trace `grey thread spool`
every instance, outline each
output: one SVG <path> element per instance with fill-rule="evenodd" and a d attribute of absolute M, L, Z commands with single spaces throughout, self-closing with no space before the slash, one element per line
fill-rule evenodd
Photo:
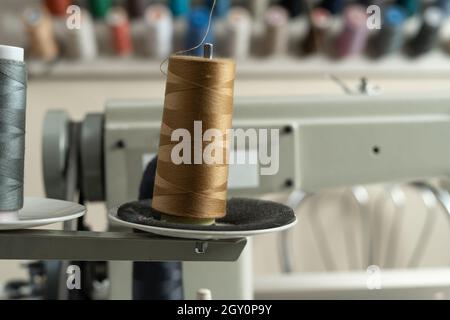
<path fill-rule="evenodd" d="M 27 76 L 26 66 L 23 60 L 23 49 L 19 48 L 0 45 L 0 221 L 17 220 L 17 213 L 23 206 L 23 190 L 25 139 L 25 123 Z"/>

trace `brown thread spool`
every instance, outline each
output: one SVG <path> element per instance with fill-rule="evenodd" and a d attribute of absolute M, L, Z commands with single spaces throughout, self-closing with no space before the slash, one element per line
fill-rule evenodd
<path fill-rule="evenodd" d="M 32 7 L 25 10 L 23 18 L 28 34 L 32 56 L 47 62 L 54 60 L 59 56 L 59 49 L 55 38 L 53 26 L 51 17 L 45 8 Z"/>
<path fill-rule="evenodd" d="M 310 29 L 308 34 L 302 46 L 304 55 L 308 55 L 325 49 L 325 45 L 327 36 L 332 26 L 332 18 L 330 12 L 323 8 L 319 7 L 312 10 L 309 18 L 310 20 Z"/>
<path fill-rule="evenodd" d="M 228 139 L 227 130 L 231 128 L 232 122 L 235 69 L 235 64 L 233 60 L 223 59 L 212 59 L 196 57 L 174 55 L 169 60 L 166 88 L 166 92 L 154 193 L 152 207 L 163 214 L 163 218 L 169 221 L 198 224 L 213 224 L 214 220 L 225 216 L 226 212 L 228 169 L 226 161 L 228 154 Z M 205 163 L 195 165 L 195 151 L 199 144 L 195 140 L 194 121 L 202 121 L 202 136 L 209 129 L 216 129 L 220 130 L 224 142 L 222 164 L 209 165 Z M 172 132 L 177 129 L 185 129 L 191 134 L 191 164 L 176 165 L 171 158 L 172 150 L 179 142 L 171 142 Z M 212 142 L 201 142 L 202 150 Z"/>

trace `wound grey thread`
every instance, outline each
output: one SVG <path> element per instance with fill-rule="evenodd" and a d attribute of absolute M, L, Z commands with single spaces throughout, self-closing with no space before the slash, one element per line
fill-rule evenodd
<path fill-rule="evenodd" d="M 8 60 L 0 59 L 0 211 L 17 211 L 23 207 L 24 156 L 25 152 L 26 93 L 27 89 L 27 73 L 25 63 Z"/>

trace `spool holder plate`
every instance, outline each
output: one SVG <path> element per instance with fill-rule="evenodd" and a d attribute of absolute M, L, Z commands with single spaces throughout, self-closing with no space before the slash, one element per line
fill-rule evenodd
<path fill-rule="evenodd" d="M 86 211 L 85 207 L 76 203 L 52 199 L 36 198 L 25 198 L 23 208 L 18 213 L 16 217 L 8 219 L 7 217 L 0 220 L 0 231 L 11 230 L 18 230 L 43 226 L 55 223 L 68 221 L 76 219 L 84 215 Z"/>
<path fill-rule="evenodd" d="M 216 220 L 216 224 L 210 226 L 202 225 L 183 224 L 167 222 L 161 219 L 161 213 L 151 208 L 151 200 L 145 201 L 127 203 L 118 208 L 111 210 L 110 215 L 110 219 L 117 224 L 147 232 L 164 236 L 180 238 L 199 239 L 228 239 L 240 237 L 246 237 L 281 231 L 288 229 L 296 224 L 297 220 L 294 211 L 290 208 L 286 206 L 275 202 L 252 199 L 236 199 L 227 200 L 227 214 L 224 218 Z"/>
<path fill-rule="evenodd" d="M 25 206 L 19 213 L 19 219 L 0 222 L 0 260 L 55 260 L 78 261 L 219 261 L 230 262 L 238 259 L 247 242 L 245 238 L 241 238 L 219 241 L 200 241 L 159 237 L 140 233 L 112 232 L 62 231 L 54 230 L 25 230 L 29 228 L 75 219 L 85 214 L 85 207 L 75 203 L 59 200 L 30 198 L 25 198 Z"/>

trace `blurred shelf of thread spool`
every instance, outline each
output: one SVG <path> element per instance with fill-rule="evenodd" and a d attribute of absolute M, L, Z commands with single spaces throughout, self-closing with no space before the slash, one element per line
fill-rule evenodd
<path fill-rule="evenodd" d="M 306 78 L 323 77 L 328 74 L 340 76 L 352 76 L 356 77 L 365 76 L 396 78 L 448 78 L 450 71 L 450 62 L 446 54 L 439 52 L 433 52 L 425 56 L 414 60 L 414 62 L 406 61 L 402 55 L 393 55 L 381 61 L 374 61 L 367 58 L 352 58 L 338 63 L 331 61 L 327 57 L 319 56 L 310 57 L 300 61 L 294 58 L 275 58 L 262 61 L 258 59 L 250 59 L 238 64 L 237 73 L 239 78 L 260 79 L 269 78 Z M 60 62 L 49 65 L 38 62 L 29 63 L 30 76 L 34 77 L 69 78 L 81 79 L 85 77 L 103 79 L 119 78 L 134 79 L 161 78 L 160 62 L 134 58 L 126 58 L 119 60 L 115 58 L 105 57 L 91 61 L 75 63 L 69 62 Z"/>
<path fill-rule="evenodd" d="M 215 56 L 238 56 L 238 77 L 267 77 L 322 77 L 326 74 L 362 76 L 411 77 L 446 77 L 450 70 L 450 20 L 443 12 L 441 16 L 427 9 L 421 11 L 409 6 L 411 1 L 390 1 L 398 5 L 382 11 L 389 21 L 388 32 L 360 32 L 359 28 L 366 26 L 364 6 L 350 5 L 359 1 L 318 1 L 308 16 L 298 3 L 303 1 L 275 0 L 258 0 L 240 1 L 218 0 L 213 26 L 213 31 L 207 39 L 215 44 Z M 141 0 L 98 0 L 80 1 L 64 0 L 64 3 L 83 4 L 83 21 L 88 26 L 80 31 L 67 31 L 61 19 L 61 8 L 48 5 L 60 0 L 45 0 L 54 21 L 54 39 L 46 34 L 46 29 L 18 28 L 13 39 L 24 39 L 20 32 L 28 35 L 28 43 L 15 45 L 27 45 L 29 52 L 48 52 L 29 47 L 43 40 L 46 47 L 55 42 L 59 44 L 59 51 L 52 50 L 53 55 L 59 53 L 58 59 L 51 61 L 51 54 L 28 57 L 30 77 L 93 78 L 153 78 L 161 76 L 160 65 L 168 53 L 194 46 L 203 37 L 209 16 L 207 8 L 211 6 L 212 0 L 192 0 L 193 8 L 188 14 L 190 0 L 151 1 Z M 377 51 L 384 54 L 376 58 L 369 54 L 374 43 L 383 48 Z M 416 58 L 404 49 L 412 47 L 417 53 Z M 4 23 L 12 26 L 17 25 L 10 16 Z M 405 22 L 398 12 L 398 7 L 405 12 Z M 120 4 L 123 8 L 122 12 L 112 5 Z M 450 2 L 446 0 L 440 0 L 428 3 Z M 130 20 L 126 21 L 124 14 L 128 13 Z M 366 46 L 356 41 L 368 41 Z M 195 7 L 202 4 L 204 9 Z"/>

